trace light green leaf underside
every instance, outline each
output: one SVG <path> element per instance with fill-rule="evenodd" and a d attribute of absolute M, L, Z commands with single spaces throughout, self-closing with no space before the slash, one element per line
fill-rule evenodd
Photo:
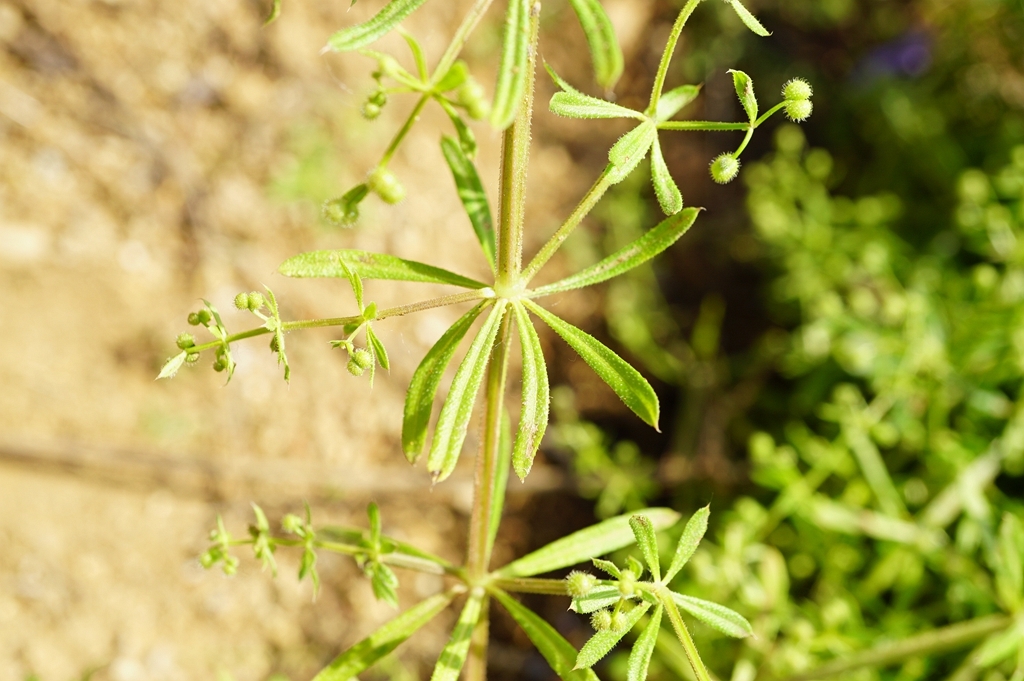
<path fill-rule="evenodd" d="M 437 482 L 446 479 L 454 469 L 462 449 L 472 412 L 499 327 L 508 304 L 500 300 L 493 308 L 482 326 L 459 367 L 439 416 L 427 461 L 427 468 Z"/>
<path fill-rule="evenodd" d="M 367 325 L 366 330 L 367 340 L 372 349 L 374 356 L 376 362 L 386 371 L 390 371 L 390 364 L 388 355 L 386 349 L 374 331 Z"/>
<path fill-rule="evenodd" d="M 482 607 L 482 596 L 469 596 L 454 629 L 439 657 L 432 674 L 431 681 L 457 681 L 467 656 L 475 626 L 480 618 Z"/>
<path fill-rule="evenodd" d="M 633 171 L 646 155 L 657 136 L 656 124 L 652 121 L 646 120 L 620 138 L 609 151 L 609 159 L 611 168 L 607 175 L 608 180 L 614 184 L 622 181 Z"/>
<path fill-rule="evenodd" d="M 598 681 L 598 678 L 591 669 L 573 670 L 577 654 L 576 649 L 549 624 L 541 617 L 521 604 L 505 592 L 495 591 L 493 595 L 523 630 L 558 676 L 565 681 Z"/>
<path fill-rule="evenodd" d="M 656 429 L 658 428 L 659 408 L 658 398 L 650 384 L 636 370 L 600 341 L 542 308 L 531 301 L 525 300 L 527 307 L 547 324 L 573 348 L 617 394 L 627 406 L 643 420 Z"/>
<path fill-rule="evenodd" d="M 455 141 L 443 136 L 441 144 L 443 153 L 453 175 L 459 198 L 466 212 L 486 258 L 493 271 L 495 266 L 495 235 L 491 211 L 484 188 L 474 165 Z"/>
<path fill-rule="evenodd" d="M 485 284 L 438 267 L 385 254 L 356 250 L 320 250 L 300 254 L 285 261 L 279 268 L 280 273 L 290 277 L 309 278 L 348 278 L 350 272 L 364 279 L 390 280 L 447 284 L 473 289 L 486 288 Z"/>
<path fill-rule="evenodd" d="M 627 668 L 627 681 L 642 681 L 646 679 L 650 661 L 653 653 L 660 629 L 663 608 L 660 604 L 655 609 L 649 621 L 635 643 L 628 659 Z"/>
<path fill-rule="evenodd" d="M 578 654 L 576 664 L 577 668 L 591 667 L 603 658 L 636 624 L 651 606 L 650 603 L 645 602 L 631 609 L 626 615 L 626 621 L 624 626 L 617 630 L 609 630 L 597 632 L 583 647 Z"/>
<path fill-rule="evenodd" d="M 443 610 L 454 597 L 453 591 L 430 597 L 388 622 L 368 637 L 359 642 L 336 658 L 333 662 L 318 673 L 312 681 L 348 681 L 389 653 Z"/>
<path fill-rule="evenodd" d="M 586 596 L 574 598 L 570 606 L 569 610 L 582 614 L 588 614 L 607 607 L 615 605 L 621 599 L 621 594 L 617 586 L 597 586 L 590 591 Z"/>
<path fill-rule="evenodd" d="M 645 562 L 655 581 L 660 581 L 661 575 L 657 537 L 650 520 L 641 514 L 634 514 L 630 519 L 630 525 L 637 543 Z"/>
<path fill-rule="evenodd" d="M 328 40 L 328 48 L 335 51 L 346 51 L 358 49 L 375 41 L 393 29 L 404 19 L 423 4 L 427 0 L 392 0 L 388 4 L 369 20 L 364 23 L 342 29 L 334 33 Z"/>
<path fill-rule="evenodd" d="M 754 93 L 752 80 L 746 73 L 736 70 L 729 70 L 733 77 L 734 85 L 738 98 L 742 105 L 751 123 L 756 120 L 758 112 L 758 104 Z"/>
<path fill-rule="evenodd" d="M 168 360 L 163 366 L 157 378 L 157 379 L 170 378 L 176 375 L 177 372 L 185 362 L 187 357 L 187 351 L 183 351 Z"/>
<path fill-rule="evenodd" d="M 477 149 L 477 144 L 475 136 L 472 131 L 452 104 L 443 98 L 438 98 L 437 101 L 445 111 L 455 128 L 458 140 L 458 146 L 468 161 L 475 157 Z M 449 160 L 449 165 L 451 168 L 451 163 Z M 441 139 L 447 139 L 447 136 Z"/>
<path fill-rule="evenodd" d="M 701 89 L 701 85 L 682 85 L 662 94 L 657 105 L 656 117 L 659 122 L 669 120 L 697 97 Z"/>
<path fill-rule="evenodd" d="M 501 59 L 491 114 L 491 124 L 500 130 L 509 127 L 516 115 L 526 86 L 529 43 L 529 17 L 531 0 L 509 0 L 507 9 Z"/>
<path fill-rule="evenodd" d="M 687 522 L 676 548 L 675 553 L 665 577 L 666 583 L 673 579 L 684 566 L 692 556 L 704 535 L 707 529 L 710 512 L 709 506 L 705 506 L 695 512 Z"/>
<path fill-rule="evenodd" d="M 550 400 L 550 393 L 547 370 L 540 340 L 524 306 L 517 302 L 513 305 L 522 351 L 522 394 L 520 418 L 512 455 L 512 463 L 520 480 L 524 480 L 531 468 L 548 423 Z"/>
<path fill-rule="evenodd" d="M 613 88 L 622 73 L 624 62 L 622 52 L 617 40 L 612 23 L 598 0 L 570 0 L 571 5 L 576 13 L 589 45 L 595 72 L 595 79 L 605 90 Z"/>
<path fill-rule="evenodd" d="M 450 327 L 428 352 L 414 373 L 406 395 L 403 420 L 402 437 L 403 450 L 407 458 L 414 463 L 420 456 L 424 447 L 435 395 L 445 371 L 462 339 L 487 303 L 480 303 L 464 315 Z"/>
<path fill-rule="evenodd" d="M 642 113 L 621 106 L 580 92 L 559 76 L 546 62 L 545 67 L 554 82 L 563 90 L 554 94 L 548 106 L 551 112 L 563 117 L 588 119 L 607 118 L 631 118 L 641 120 L 646 120 Z"/>
<path fill-rule="evenodd" d="M 753 635 L 752 625 L 740 614 L 722 605 L 694 597 L 679 594 L 672 592 L 672 599 L 680 608 L 704 623 L 723 634 L 737 638 L 743 638 Z"/>
<path fill-rule="evenodd" d="M 652 148 L 651 170 L 652 174 L 652 181 L 660 207 L 665 214 L 671 216 L 679 212 L 683 206 L 683 200 L 680 190 L 671 175 L 663 156 L 659 141 L 655 139 Z"/>
<path fill-rule="evenodd" d="M 743 6 L 739 0 L 728 0 L 736 13 L 741 20 L 751 31 L 760 36 L 766 37 L 771 35 L 769 31 Z"/>
<path fill-rule="evenodd" d="M 614 517 L 564 537 L 507 565 L 497 573 L 502 577 L 528 577 L 549 572 L 588 561 L 592 558 L 610 553 L 633 543 L 634 539 L 629 523 L 630 514 Z M 649 508 L 638 512 L 647 516 L 657 531 L 669 527 L 679 520 L 679 513 L 667 508 Z"/>
<path fill-rule="evenodd" d="M 620 275 L 642 264 L 664 251 L 683 235 L 693 224 L 700 209 L 688 208 L 664 220 L 635 241 L 597 263 L 563 280 L 534 289 L 534 295 L 542 296 L 597 284 Z"/>

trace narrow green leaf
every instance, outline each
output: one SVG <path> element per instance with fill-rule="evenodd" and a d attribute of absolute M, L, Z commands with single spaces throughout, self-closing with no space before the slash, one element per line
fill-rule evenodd
<path fill-rule="evenodd" d="M 454 592 L 447 592 L 430 597 L 399 615 L 337 657 L 333 662 L 318 673 L 312 681 L 348 681 L 389 653 L 443 610 L 454 598 Z"/>
<path fill-rule="evenodd" d="M 670 216 L 679 212 L 683 206 L 683 199 L 680 191 L 670 173 L 663 156 L 658 138 L 653 141 L 651 167 L 652 181 L 658 200 L 663 212 Z"/>
<path fill-rule="evenodd" d="M 577 654 L 576 649 L 547 622 L 538 615 L 521 604 L 505 592 L 495 591 L 493 595 L 518 624 L 558 676 L 565 681 L 598 681 L 597 677 L 590 669 L 580 670 L 573 670 Z"/>
<path fill-rule="evenodd" d="M 645 681 L 647 675 L 650 662 L 660 630 L 663 606 L 658 605 L 653 612 L 649 621 L 634 645 L 627 662 L 627 681 Z"/>
<path fill-rule="evenodd" d="M 529 577 L 578 564 L 630 545 L 634 539 L 629 524 L 629 515 L 620 515 L 576 532 L 553 542 L 507 565 L 497 573 L 502 577 Z M 638 512 L 648 516 L 657 531 L 669 527 L 678 520 L 679 514 L 668 508 L 649 508 Z"/>
<path fill-rule="evenodd" d="M 531 0 L 509 0 L 506 17 L 501 60 L 491 114 L 491 124 L 500 130 L 508 127 L 514 120 L 522 100 L 527 80 L 530 10 Z"/>
<path fill-rule="evenodd" d="M 733 77 L 734 85 L 737 95 L 747 115 L 750 122 L 754 122 L 757 118 L 758 112 L 758 104 L 754 93 L 752 80 L 746 73 L 736 70 L 729 70 Z"/>
<path fill-rule="evenodd" d="M 1008 511 L 1003 516 L 1000 526 L 996 552 L 996 560 L 995 571 L 997 592 L 1005 608 L 1012 611 L 1017 611 L 1024 602 L 1024 527 L 1019 519 Z"/>
<path fill-rule="evenodd" d="M 678 606 L 699 620 L 718 631 L 726 635 L 737 638 L 743 638 L 753 635 L 753 630 L 751 624 L 742 615 L 722 605 L 701 599 L 672 592 L 672 598 Z"/>
<path fill-rule="evenodd" d="M 474 405 L 507 304 L 500 300 L 493 308 L 470 347 L 457 372 L 439 416 L 427 461 L 427 467 L 436 482 L 446 479 L 454 469 L 462 449 Z"/>
<path fill-rule="evenodd" d="M 319 250 L 296 255 L 284 262 L 279 268 L 279 273 L 292 277 L 310 278 L 323 277 L 348 277 L 347 270 L 365 279 L 375 279 L 448 284 L 472 289 L 485 288 L 485 284 L 438 267 L 389 255 L 356 250 Z"/>
<path fill-rule="evenodd" d="M 583 647 L 578 654 L 575 666 L 578 669 L 591 667 L 599 661 L 632 629 L 651 606 L 651 603 L 644 602 L 626 613 L 626 623 L 621 629 L 600 631 L 594 634 Z"/>
<path fill-rule="evenodd" d="M 701 85 L 682 85 L 662 94 L 659 100 L 657 108 L 656 117 L 659 122 L 666 121 L 670 119 L 697 97 L 701 89 Z"/>
<path fill-rule="evenodd" d="M 771 35 L 769 31 L 743 6 L 739 0 L 727 0 L 741 20 L 751 31 L 760 36 L 766 37 Z"/>
<path fill-rule="evenodd" d="M 470 160 L 474 158 L 477 150 L 477 144 L 475 136 L 460 114 L 450 102 L 443 98 L 436 99 L 448 115 L 456 131 L 459 146 L 466 158 Z M 446 138 L 442 137 L 442 143 Z"/>
<path fill-rule="evenodd" d="M 380 600 L 397 609 L 399 606 L 397 594 L 397 590 L 399 582 L 397 577 L 391 568 L 384 564 L 375 562 L 369 565 L 372 590 L 376 599 Z"/>
<path fill-rule="evenodd" d="M 1015 653 L 1024 642 L 1024 618 L 1018 618 L 1016 622 L 1003 631 L 991 635 L 981 644 L 975 654 L 979 666 L 987 668 L 998 664 Z"/>
<path fill-rule="evenodd" d="M 367 325 L 366 330 L 367 339 L 376 362 L 386 371 L 390 371 L 390 364 L 387 352 L 383 344 L 369 325 Z"/>
<path fill-rule="evenodd" d="M 586 596 L 574 598 L 570 605 L 570 610 L 581 614 L 588 614 L 598 610 L 613 606 L 622 598 L 622 596 L 617 586 L 597 586 L 590 591 Z"/>
<path fill-rule="evenodd" d="M 453 176 L 458 194 L 486 258 L 493 271 L 495 266 L 495 235 L 492 216 L 485 191 L 474 165 L 463 152 L 459 144 L 447 137 L 443 137 L 441 142 L 442 150 Z"/>
<path fill-rule="evenodd" d="M 443 375 L 459 344 L 487 303 L 480 303 L 455 322 L 435 344 L 426 355 L 414 373 L 407 392 L 404 409 L 402 436 L 403 451 L 412 464 L 421 456 L 424 447 L 435 395 Z"/>
<path fill-rule="evenodd" d="M 491 512 L 488 522 L 488 551 L 493 547 L 502 517 L 511 463 L 512 442 L 511 427 L 511 421 L 507 410 L 503 410 L 499 443 L 499 455 L 495 465 L 495 473 L 492 479 L 492 499 Z"/>
<path fill-rule="evenodd" d="M 550 112 L 563 117 L 588 119 L 607 118 L 631 118 L 645 121 L 645 116 L 641 113 L 601 99 L 587 95 L 577 90 L 559 76 L 546 62 L 545 68 L 554 82 L 562 91 L 554 94 L 549 105 Z"/>
<path fill-rule="evenodd" d="M 629 523 L 644 560 L 655 581 L 660 581 L 661 577 L 660 561 L 656 534 L 651 521 L 645 516 L 637 513 L 630 518 Z"/>
<path fill-rule="evenodd" d="M 512 455 L 512 463 L 520 480 L 524 480 L 530 470 L 547 426 L 549 416 L 550 392 L 546 365 L 539 337 L 524 306 L 517 301 L 513 306 L 517 324 L 522 352 L 522 397 L 520 418 Z"/>
<path fill-rule="evenodd" d="M 379 544 L 382 534 L 382 522 L 379 507 L 375 502 L 371 502 L 367 507 L 367 511 L 370 529 L 370 540 L 375 545 Z"/>
<path fill-rule="evenodd" d="M 621 578 L 621 570 L 613 562 L 595 557 L 596 558 L 592 558 L 592 562 L 595 567 L 617 580 Z"/>
<path fill-rule="evenodd" d="M 166 361 L 157 377 L 157 380 L 166 378 L 170 378 L 174 376 L 184 363 L 187 357 L 187 351 L 183 351 Z"/>
<path fill-rule="evenodd" d="M 272 0 L 271 10 L 264 21 L 263 25 L 266 26 L 274 22 L 279 17 L 281 10 L 281 0 Z"/>
<path fill-rule="evenodd" d="M 429 72 L 424 54 L 422 48 L 417 40 L 409 33 L 399 28 L 399 31 L 409 47 L 414 59 L 417 68 L 417 72 L 420 80 L 426 82 L 429 78 Z"/>
<path fill-rule="evenodd" d="M 707 529 L 710 512 L 710 507 L 706 505 L 693 514 L 685 526 L 679 541 L 673 558 L 664 580 L 667 583 L 671 581 L 685 565 L 692 556 L 704 535 Z"/>
<path fill-rule="evenodd" d="M 431 676 L 431 681 L 457 681 L 467 656 L 471 641 L 473 632 L 481 615 L 483 597 L 482 593 L 468 598 L 452 633 L 447 643 L 441 653 Z"/>
<path fill-rule="evenodd" d="M 456 89 L 464 83 L 469 76 L 469 69 L 467 63 L 460 59 L 453 63 L 451 67 L 437 82 L 435 86 L 435 91 L 440 92 L 445 92 Z"/>
<path fill-rule="evenodd" d="M 563 280 L 533 289 L 533 296 L 537 297 L 584 287 L 596 284 L 618 276 L 642 264 L 664 251 L 682 236 L 693 224 L 700 209 L 696 208 L 688 208 L 664 220 L 635 241 L 597 263 Z"/>
<path fill-rule="evenodd" d="M 622 73 L 624 60 L 622 52 L 617 40 L 612 23 L 604 9 L 598 0 L 570 0 L 587 40 L 590 50 L 597 83 L 607 90 L 612 90 Z"/>
<path fill-rule="evenodd" d="M 412 562 L 421 565 L 421 571 L 441 574 L 446 570 L 451 570 L 455 568 L 450 562 L 411 545 L 382 535 L 380 547 L 382 556 L 395 555 L 402 556 L 401 562 L 406 563 Z M 367 532 L 363 530 L 333 526 L 326 526 L 317 528 L 317 536 L 344 543 L 356 547 L 369 548 Z M 436 569 L 427 568 L 427 563 L 435 565 Z"/>
<path fill-rule="evenodd" d="M 650 384 L 637 371 L 601 342 L 583 331 L 545 310 L 531 301 L 526 299 L 525 304 L 571 346 L 617 394 L 627 406 L 643 420 L 658 430 L 659 407 L 658 398 Z"/>
<path fill-rule="evenodd" d="M 423 4 L 427 0 L 392 0 L 373 17 L 364 23 L 342 29 L 333 34 L 328 41 L 327 48 L 338 52 L 358 49 L 375 41 L 393 29 L 404 19 Z"/>
<path fill-rule="evenodd" d="M 631 131 L 622 136 L 612 147 L 609 152 L 609 160 L 612 167 L 607 176 L 609 181 L 614 184 L 622 181 L 636 168 L 646 155 L 657 136 L 656 124 L 652 121 L 646 120 Z"/>

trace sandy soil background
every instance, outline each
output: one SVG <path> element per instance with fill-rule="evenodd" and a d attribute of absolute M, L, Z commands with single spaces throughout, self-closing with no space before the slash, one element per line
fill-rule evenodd
<path fill-rule="evenodd" d="M 261 503 L 274 522 L 309 499 L 316 522 L 364 525 L 364 506 L 371 497 L 382 504 L 386 531 L 458 560 L 470 494 L 468 466 L 431 492 L 424 469 L 407 467 L 397 448 L 403 390 L 418 359 L 460 311 L 448 309 L 380 325 L 395 368 L 372 387 L 345 372 L 343 355 L 328 348 L 329 330 L 289 337 L 293 379 L 286 385 L 263 340 L 237 344 L 238 372 L 227 388 L 206 362 L 171 381 L 153 381 L 202 296 L 221 308 L 231 329 L 252 327 L 251 317 L 231 308 L 235 292 L 272 286 L 289 318 L 351 314 L 351 294 L 338 282 L 289 281 L 274 272 L 280 261 L 305 249 L 347 247 L 386 251 L 483 277 L 483 265 L 436 145 L 443 119 L 430 112 L 392 164 L 411 197 L 398 207 L 367 199 L 360 228 L 341 232 L 320 222 L 317 204 L 357 183 L 374 162 L 412 103 L 396 99 L 373 124 L 358 116 L 374 63 L 361 57 L 318 54 L 332 30 L 369 16 L 381 2 L 286 0 L 280 21 L 262 29 L 268 3 L 255 0 L 0 0 L 0 620 L 0 681 L 93 679 L 109 680 L 306 678 L 337 651 L 392 615 L 345 558 L 322 556 L 323 591 L 314 603 L 310 584 L 295 582 L 296 555 L 280 553 L 282 575 L 273 580 L 246 556 L 236 577 L 203 571 L 196 561 L 218 513 L 236 533 L 245 533 L 251 500 Z M 591 172 L 572 180 L 573 159 L 554 139 L 540 135 L 530 178 L 535 235 L 550 233 L 561 205 L 586 188 Z M 435 2 L 407 23 L 436 60 L 466 2 Z M 442 643 L 443 630 L 434 628 L 416 637 L 386 675 L 416 679 Z M 627 51 L 637 42 L 651 3 L 608 2 Z M 530 487 L 516 489 L 499 553 L 521 551 L 531 533 L 515 512 L 528 504 Z M 373 282 L 367 295 L 385 306 L 436 293 Z M 496 165 L 496 135 L 480 125 L 480 166 L 490 182 Z M 472 43 L 468 58 L 480 61 L 498 42 L 497 14 Z M 402 603 L 440 588 L 434 578 L 404 578 Z M 562 486 L 557 471 L 541 466 L 530 480 L 534 491 Z M 579 29 L 564 21 L 561 50 L 580 47 Z M 381 44 L 403 50 L 395 35 Z"/>

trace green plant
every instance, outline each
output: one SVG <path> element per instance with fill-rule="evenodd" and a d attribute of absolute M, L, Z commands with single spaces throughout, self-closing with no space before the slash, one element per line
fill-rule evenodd
<path fill-rule="evenodd" d="M 473 304 L 424 357 L 407 390 L 401 444 L 410 463 L 423 457 L 435 484 L 447 479 L 457 464 L 481 387 L 485 426 L 477 466 L 466 563 L 459 567 L 384 535 L 378 507 L 369 505 L 369 531 L 314 527 L 308 508 L 304 517 L 289 515 L 282 520 L 283 535 L 275 534 L 259 506 L 248 538 L 235 539 L 220 522 L 202 562 L 233 572 L 238 564 L 231 547 L 250 544 L 257 559 L 273 571 L 278 547 L 294 547 L 302 551 L 300 574 L 318 586 L 317 551 L 326 550 L 351 555 L 370 579 L 377 598 L 397 607 L 397 567 L 451 577 L 452 587 L 417 604 L 339 656 L 318 675 L 317 679 L 349 679 L 383 657 L 461 595 L 467 596 L 457 624 L 435 668 L 433 679 L 486 677 L 487 614 L 491 598 L 500 602 L 562 678 L 594 678 L 590 668 L 650 612 L 630 658 L 629 679 L 643 679 L 665 614 L 698 681 L 711 679 L 682 618 L 680 608 L 729 636 L 748 636 L 752 629 L 743 617 L 723 606 L 674 592 L 671 583 L 693 554 L 707 526 L 708 509 L 699 510 L 684 527 L 668 569 L 662 573 L 656 533 L 679 520 L 675 511 L 655 508 L 610 519 L 570 535 L 498 569 L 491 569 L 491 552 L 500 519 L 510 467 L 523 479 L 529 472 L 548 423 L 550 395 L 548 372 L 532 316 L 541 319 L 581 356 L 637 416 L 656 429 L 659 417 L 659 398 L 642 375 L 601 342 L 540 306 L 539 298 L 610 280 L 650 260 L 676 242 L 695 222 L 699 209 L 687 208 L 663 158 L 659 136 L 666 130 L 714 130 L 746 132 L 737 150 L 718 156 L 709 169 L 716 182 L 731 181 L 754 131 L 778 110 L 799 121 L 811 113 L 809 84 L 790 80 L 779 104 L 760 114 L 751 79 L 739 70 L 731 74 L 746 122 L 673 121 L 675 115 L 698 96 L 699 86 L 683 85 L 664 92 L 670 61 L 683 28 L 701 0 L 688 0 L 676 19 L 661 58 L 647 107 L 639 112 L 578 91 L 547 68 L 560 90 L 549 103 L 554 114 L 576 118 L 626 118 L 637 123 L 610 148 L 608 165 L 569 216 L 525 267 L 522 262 L 525 196 L 541 3 L 530 0 L 509 0 L 495 95 L 488 105 L 467 64 L 457 57 L 491 0 L 476 0 L 432 72 L 415 37 L 403 32 L 416 68 L 407 71 L 395 57 L 365 48 L 423 4 L 423 0 L 393 0 L 368 22 L 338 31 L 327 44 L 333 51 L 358 51 L 377 62 L 376 86 L 362 110 L 372 120 L 392 96 L 413 92 L 418 102 L 365 181 L 323 207 L 327 219 L 348 226 L 357 221 L 359 204 L 373 193 L 389 204 L 403 200 L 406 192 L 387 165 L 427 104 L 437 103 L 451 119 L 457 137 L 442 137 L 441 147 L 471 224 L 494 277 L 483 283 L 437 267 L 384 254 L 350 250 L 315 251 L 292 257 L 279 268 L 285 276 L 344 278 L 354 291 L 356 314 L 332 318 L 286 321 L 273 291 L 239 293 L 233 304 L 259 318 L 259 327 L 230 334 L 212 303 L 189 315 L 189 324 L 206 328 L 214 339 L 200 344 L 187 332 L 176 339 L 180 352 L 162 368 L 161 379 L 213 352 L 214 370 L 234 374 L 231 343 L 266 334 L 287 381 L 290 371 L 285 342 L 287 332 L 314 327 L 341 327 L 343 336 L 331 344 L 347 353 L 349 372 L 374 378 L 376 367 L 387 370 L 391 364 L 376 325 L 390 318 L 444 305 Z M 605 259 L 553 284 L 530 288 L 530 282 L 610 188 L 624 180 L 650 154 L 653 187 L 667 218 Z M 591 613 L 596 632 L 579 653 L 545 621 L 510 597 L 511 592 L 569 595 L 577 612 Z M 598 84 L 610 90 L 621 71 L 622 60 L 610 22 L 597 0 L 570 0 L 590 44 Z M 464 117 L 487 119 L 503 133 L 498 219 L 494 221 L 473 161 L 476 140 Z M 366 299 L 363 282 L 375 278 L 461 287 L 465 291 L 383 310 Z M 514 437 L 504 405 L 513 336 L 518 336 L 522 361 L 521 409 Z M 478 319 L 482 320 L 456 372 L 430 438 L 428 434 L 434 400 L 446 368 Z M 611 580 L 577 572 L 562 580 L 535 577 L 591 559 Z M 644 561 L 630 557 L 623 568 L 598 557 L 636 543 Z M 726 0 L 743 22 L 759 36 L 768 33 L 738 0 Z"/>

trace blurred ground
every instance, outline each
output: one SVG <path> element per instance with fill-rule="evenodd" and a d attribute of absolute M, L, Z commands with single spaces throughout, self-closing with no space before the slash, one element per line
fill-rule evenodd
<path fill-rule="evenodd" d="M 424 471 L 407 467 L 396 446 L 403 389 L 418 359 L 459 310 L 424 314 L 381 327 L 395 369 L 373 385 L 347 374 L 341 355 L 328 349 L 329 331 L 293 336 L 289 344 L 293 375 L 286 385 L 263 341 L 236 346 L 239 369 L 229 387 L 205 364 L 159 384 L 153 379 L 202 296 L 220 307 L 231 330 L 252 327 L 252 319 L 230 308 L 235 292 L 271 285 L 291 318 L 349 314 L 352 294 L 336 282 L 292 282 L 273 273 L 283 259 L 303 249 L 349 247 L 387 251 L 482 276 L 482 264 L 437 149 L 438 118 L 429 114 L 392 164 L 413 198 L 394 208 L 367 199 L 360 229 L 338 232 L 320 223 L 316 203 L 354 185 L 374 162 L 410 104 L 398 100 L 372 125 L 357 114 L 372 84 L 368 59 L 318 55 L 330 31 L 369 16 L 380 4 L 286 0 L 280 21 L 261 29 L 267 6 L 254 0 L 0 1 L 0 357 L 0 681 L 63 681 L 94 673 L 97 680 L 262 679 L 277 671 L 303 679 L 339 649 L 390 616 L 348 560 L 322 558 L 325 588 L 315 603 L 309 583 L 296 584 L 294 556 L 281 555 L 282 574 L 274 581 L 245 556 L 236 579 L 201 570 L 196 559 L 219 512 L 235 533 L 244 533 L 253 499 L 264 505 L 273 522 L 310 499 L 316 521 L 363 525 L 367 499 L 381 501 L 387 531 L 457 560 L 470 493 L 467 468 L 431 493 Z M 572 162 L 557 146 L 541 146 L 531 177 L 537 215 L 550 208 Z M 436 60 L 465 3 L 437 3 L 408 22 Z M 435 293 L 372 283 L 367 295 L 384 306 Z M 441 647 L 439 628 L 411 641 L 410 662 Z M 497 136 L 480 126 L 481 167 L 495 168 Z M 408 577 L 402 602 L 439 588 L 433 580 Z M 498 38 L 491 28 L 476 41 L 484 51 Z M 535 488 L 558 482 L 540 471 Z M 387 44 L 403 50 L 396 35 Z"/>

